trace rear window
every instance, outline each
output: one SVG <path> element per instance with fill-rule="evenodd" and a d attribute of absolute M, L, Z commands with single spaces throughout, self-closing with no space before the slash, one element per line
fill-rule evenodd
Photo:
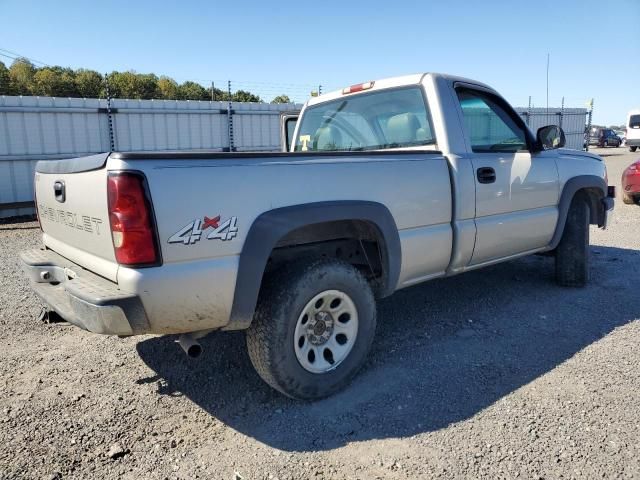
<path fill-rule="evenodd" d="M 629 121 L 629 127 L 632 128 L 640 128 L 640 114 L 636 114 L 638 115 L 631 115 Z"/>
<path fill-rule="evenodd" d="M 302 118 L 295 144 L 294 151 L 354 151 L 409 147 L 434 144 L 435 140 L 424 97 L 422 91 L 418 86 L 408 88 L 394 89 L 349 96 L 308 108 Z"/>

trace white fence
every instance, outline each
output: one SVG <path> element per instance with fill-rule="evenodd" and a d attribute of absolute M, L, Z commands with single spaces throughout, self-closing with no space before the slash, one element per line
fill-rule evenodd
<path fill-rule="evenodd" d="M 534 108 L 530 109 L 524 108 L 516 108 L 516 110 L 523 118 L 529 127 L 531 131 L 535 134 L 538 128 L 548 125 L 558 125 L 562 127 L 566 137 L 566 148 L 583 150 L 584 135 L 588 117 L 588 110 L 584 108 L 548 108 Z"/>
<path fill-rule="evenodd" d="M 300 105 L 286 105 L 232 102 L 230 112 L 228 102 L 141 100 L 113 99 L 109 107 L 106 100 L 66 98 L 0 96 L 0 218 L 33 213 L 32 204 L 34 167 L 38 160 L 69 158 L 114 150 L 118 151 L 163 150 L 278 151 L 280 147 L 279 116 L 282 111 L 299 109 Z M 567 134 L 567 147 L 581 149 L 587 110 L 580 109 L 535 109 L 517 108 L 534 133 L 541 125 L 560 124 Z"/>
<path fill-rule="evenodd" d="M 68 98 L 0 96 L 0 218 L 33 213 L 31 202 L 33 198 L 33 176 L 36 161 L 74 157 L 113 150 L 122 151 L 161 150 L 279 151 L 280 147 L 279 116 L 282 111 L 299 109 L 301 105 L 228 102 L 141 100 L 112 99 L 109 107 L 106 100 Z"/>

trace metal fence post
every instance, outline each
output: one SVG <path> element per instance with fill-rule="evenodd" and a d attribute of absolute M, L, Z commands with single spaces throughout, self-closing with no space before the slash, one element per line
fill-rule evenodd
<path fill-rule="evenodd" d="M 530 123 L 531 114 L 532 114 L 531 96 L 529 96 L 527 113 L 526 116 L 526 123 L 528 127 Z"/>
<path fill-rule="evenodd" d="M 233 126 L 232 106 L 231 87 L 231 82 L 232 81 L 228 80 L 228 106 L 227 111 L 228 129 L 228 133 L 229 151 L 231 152 L 235 151 L 234 143 Z"/>
<path fill-rule="evenodd" d="M 105 73 L 105 89 L 107 105 L 107 115 L 109 135 L 110 147 L 110 152 L 113 152 L 115 149 L 115 142 L 113 124 L 113 120 L 111 108 L 111 99 L 108 78 L 108 74 Z"/>
<path fill-rule="evenodd" d="M 561 105 L 561 109 L 559 115 L 559 127 L 562 128 L 564 111 L 564 95 L 562 98 Z"/>
<path fill-rule="evenodd" d="M 592 97 L 588 105 L 589 107 L 588 115 L 586 133 L 587 134 L 586 141 L 585 150 L 588 151 L 589 149 L 589 137 L 591 129 L 592 120 L 593 106 L 594 102 Z"/>

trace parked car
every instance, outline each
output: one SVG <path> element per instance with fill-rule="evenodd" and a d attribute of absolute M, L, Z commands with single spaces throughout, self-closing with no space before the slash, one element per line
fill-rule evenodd
<path fill-rule="evenodd" d="M 629 147 L 629 151 L 635 152 L 640 145 L 640 110 L 633 110 L 629 112 L 627 122 L 627 128 L 626 143 Z"/>
<path fill-rule="evenodd" d="M 622 194 L 624 203 L 629 204 L 640 204 L 640 160 L 638 160 L 625 169 L 622 176 Z"/>
<path fill-rule="evenodd" d="M 621 145 L 622 141 L 621 139 L 612 129 L 606 128 L 592 127 L 589 138 L 589 145 L 597 146 L 602 148 L 607 146 L 618 147 Z"/>
<path fill-rule="evenodd" d="M 283 140 L 292 139 L 289 153 L 111 152 L 78 159 L 38 162 L 35 175 L 36 204 L 45 247 L 20 254 L 28 278 L 48 308 L 84 330 L 112 335 L 180 334 L 179 343 L 191 357 L 202 352 L 197 339 L 215 330 L 245 330 L 249 356 L 258 373 L 269 385 L 290 397 L 312 399 L 329 395 L 347 385 L 365 361 L 376 330 L 376 300 L 430 279 L 451 276 L 538 252 L 551 252 L 555 257 L 555 278 L 561 286 L 582 287 L 588 280 L 589 223 L 605 228 L 614 203 L 603 160 L 595 154 L 562 148 L 566 137 L 556 125 L 540 128 L 534 137 L 518 114 L 495 90 L 477 81 L 439 74 L 419 74 L 354 85 L 307 101 L 291 137 L 283 124 Z"/>

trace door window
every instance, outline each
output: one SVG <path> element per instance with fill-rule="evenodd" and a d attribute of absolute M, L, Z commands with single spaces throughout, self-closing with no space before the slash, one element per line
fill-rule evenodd
<path fill-rule="evenodd" d="M 525 131 L 520 127 L 509 113 L 490 94 L 470 89 L 460 88 L 456 90 L 462 111 L 465 127 L 470 139 L 472 151 L 480 153 L 495 152 L 515 152 L 527 148 L 527 137 Z"/>

